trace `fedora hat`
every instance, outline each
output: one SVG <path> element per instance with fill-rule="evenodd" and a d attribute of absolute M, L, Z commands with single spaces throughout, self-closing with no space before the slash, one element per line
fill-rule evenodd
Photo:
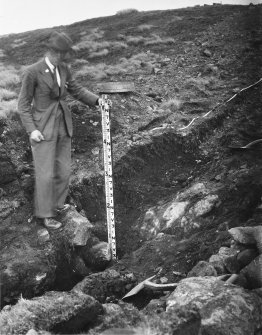
<path fill-rule="evenodd" d="M 73 51 L 72 46 L 73 46 L 73 42 L 70 37 L 66 34 L 62 32 L 53 31 L 51 34 L 48 41 L 45 44 L 47 47 L 56 51 L 64 52 Z"/>

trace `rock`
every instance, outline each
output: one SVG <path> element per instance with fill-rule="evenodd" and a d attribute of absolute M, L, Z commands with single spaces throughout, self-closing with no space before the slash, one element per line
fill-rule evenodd
<path fill-rule="evenodd" d="M 27 298 L 40 294 L 49 289 L 54 284 L 57 265 L 57 250 L 52 243 L 48 242 L 41 244 L 39 242 L 35 231 L 26 224 L 15 226 L 15 236 L 7 229 L 14 229 L 14 226 L 4 226 L 6 234 L 4 240 L 1 240 L 0 267 L 1 267 L 1 304 L 12 302 L 22 295 Z M 8 238 L 13 238 L 9 242 Z"/>
<path fill-rule="evenodd" d="M 211 51 L 209 49 L 205 49 L 203 52 L 203 55 L 207 57 L 211 57 L 212 55 Z"/>
<path fill-rule="evenodd" d="M 82 278 L 90 274 L 91 272 L 91 270 L 87 267 L 86 266 L 84 260 L 78 255 L 74 255 L 73 257 L 72 264 L 72 268 L 74 273 L 78 276 L 82 277 Z"/>
<path fill-rule="evenodd" d="M 227 271 L 228 271 L 231 273 L 238 273 L 239 269 L 239 265 L 237 259 L 238 250 L 233 248 L 223 247 L 222 246 L 219 250 L 218 255 L 212 255 L 209 260 L 209 264 L 210 263 L 215 267 L 216 267 L 215 263 L 218 262 L 218 263 L 221 262 L 223 263 Z"/>
<path fill-rule="evenodd" d="M 50 240 L 50 236 L 48 230 L 43 228 L 44 229 L 39 229 L 37 232 L 38 240 L 40 244 L 43 244 L 49 241 Z"/>
<path fill-rule="evenodd" d="M 60 292 L 50 291 L 44 295 L 30 300 L 20 299 L 17 304 L 12 307 L 10 311 L 0 313 L 0 321 L 1 335 L 24 334 L 31 329 L 42 330 L 49 330 L 53 332 L 68 333 L 82 329 L 85 326 L 96 319 L 98 315 L 103 313 L 103 309 L 101 304 L 93 298 L 80 292 Z"/>
<path fill-rule="evenodd" d="M 216 254 L 214 255 L 212 255 L 209 259 L 209 263 L 212 264 L 217 272 L 218 275 L 226 274 L 227 270 L 224 264 L 223 259 L 220 255 Z"/>
<path fill-rule="evenodd" d="M 33 329 L 31 329 L 25 334 L 28 335 L 38 335 L 38 332 Z"/>
<path fill-rule="evenodd" d="M 153 67 L 152 70 L 151 74 L 152 73 L 153 74 L 157 74 L 161 72 L 161 68 Z"/>
<path fill-rule="evenodd" d="M 165 221 L 163 229 L 164 230 L 171 227 L 175 222 L 177 220 L 183 216 L 187 207 L 189 203 L 188 201 L 180 202 L 174 201 L 172 204 L 167 207 L 163 215 L 163 220 Z"/>
<path fill-rule="evenodd" d="M 262 327 L 262 299 L 256 294 L 243 289 L 234 285 L 227 284 L 213 277 L 193 277 L 184 279 L 180 281 L 177 288 L 167 299 L 167 312 L 173 308 L 179 309 L 184 308 L 189 312 L 190 310 L 197 309 L 201 316 L 201 334 L 210 335 L 230 335 L 235 334 L 240 335 L 253 334 Z"/>
<path fill-rule="evenodd" d="M 254 234 L 256 231 L 255 227 L 236 227 L 228 230 L 229 233 L 235 241 L 236 241 L 243 244 L 255 244 L 256 242 L 256 240 Z"/>
<path fill-rule="evenodd" d="M 187 277 L 195 277 L 212 276 L 217 276 L 217 272 L 215 268 L 212 264 L 209 263 L 204 261 L 199 261 L 188 274 Z"/>
<path fill-rule="evenodd" d="M 211 211 L 214 207 L 218 201 L 218 196 L 216 195 L 208 195 L 203 199 L 197 202 L 190 210 L 191 214 L 192 212 L 196 217 L 203 216 Z"/>
<path fill-rule="evenodd" d="M 228 256 L 223 259 L 224 264 L 228 272 L 234 274 L 238 273 L 240 271 L 240 267 L 237 258 L 237 254 L 236 254 L 232 253 L 234 254 Z"/>
<path fill-rule="evenodd" d="M 258 252 L 254 249 L 247 249 L 240 251 L 237 255 L 237 261 L 240 269 L 244 268 L 246 266 L 250 263 L 258 256 Z"/>
<path fill-rule="evenodd" d="M 180 239 L 188 235 L 193 231 L 205 224 L 202 217 L 210 212 L 216 205 L 219 200 L 218 196 L 214 194 L 207 194 L 211 191 L 202 183 L 197 183 L 179 194 L 171 201 L 154 207 L 149 208 L 145 214 L 143 222 L 139 228 L 141 228 L 141 238 L 145 240 L 149 240 L 155 237 L 158 233 L 162 232 L 175 235 Z M 200 198 L 201 200 L 195 201 Z"/>
<path fill-rule="evenodd" d="M 130 276 L 130 273 L 124 272 L 119 272 L 112 269 L 108 269 L 102 272 L 94 273 L 86 277 L 73 288 L 73 291 L 80 291 L 84 293 L 92 296 L 96 299 L 101 302 L 105 302 L 107 297 L 112 297 L 121 298 L 127 293 L 126 286 L 127 284 L 131 284 L 134 286 L 136 282 L 136 278 L 134 276 Z"/>
<path fill-rule="evenodd" d="M 141 329 L 138 324 L 145 323 L 145 318 L 143 314 L 136 309 L 132 304 L 122 303 L 120 300 L 118 304 L 110 303 L 103 304 L 104 313 L 100 319 L 100 323 L 92 329 L 93 334 L 112 334 L 110 335 L 131 334 L 142 335 Z M 140 331 L 139 333 L 136 331 Z"/>
<path fill-rule="evenodd" d="M 193 185 L 188 189 L 187 189 L 178 195 L 176 199 L 178 201 L 182 201 L 186 200 L 191 199 L 195 196 L 198 195 L 204 195 L 208 194 L 209 190 L 208 189 L 205 185 L 204 183 L 197 183 Z"/>
<path fill-rule="evenodd" d="M 141 233 L 141 237 L 146 240 L 148 240 L 154 237 L 159 233 L 160 229 L 160 221 L 154 209 L 153 208 L 149 208 L 145 214 L 143 222 L 141 228 L 140 227 Z"/>
<path fill-rule="evenodd" d="M 89 245 L 88 245 L 82 248 L 81 253 L 82 256 L 86 265 L 91 268 L 97 270 L 101 271 L 105 269 L 109 264 L 112 258 L 111 255 L 111 251 L 108 243 L 106 242 L 99 242 L 90 247 Z"/>
<path fill-rule="evenodd" d="M 248 245 L 255 245 L 257 248 L 260 254 L 262 254 L 262 226 L 257 226 L 253 227 L 239 227 L 231 228 L 229 231 L 230 234 L 236 242 Z"/>
<path fill-rule="evenodd" d="M 71 245 L 76 246 L 85 246 L 87 242 L 87 240 L 92 236 L 91 231 L 93 226 L 86 217 L 85 217 L 78 213 L 74 207 L 70 205 L 70 207 L 60 218 L 59 216 L 59 220 L 63 223 L 64 227 L 63 231 L 67 238 L 67 239 Z"/>
<path fill-rule="evenodd" d="M 248 288 L 253 289 L 259 288 L 262 287 L 262 255 L 257 256 L 252 262 L 241 270 L 240 273 L 242 275 L 246 278 L 247 282 Z"/>
<path fill-rule="evenodd" d="M 193 308 L 189 310 L 182 306 L 179 308 L 171 307 L 167 312 L 163 312 L 157 315 L 152 315 L 152 319 L 149 319 L 149 323 L 151 332 L 145 332 L 145 334 L 154 334 L 155 329 L 157 335 L 199 335 L 200 333 L 201 320 L 199 312 Z"/>
<path fill-rule="evenodd" d="M 152 299 L 142 311 L 148 315 L 155 315 L 165 311 L 166 305 L 166 304 L 165 300 L 157 299 Z"/>

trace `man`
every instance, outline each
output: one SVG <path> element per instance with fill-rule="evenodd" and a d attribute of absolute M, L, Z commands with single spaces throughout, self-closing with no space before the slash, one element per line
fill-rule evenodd
<path fill-rule="evenodd" d="M 56 213 L 64 209 L 64 204 L 68 191 L 70 173 L 71 157 L 72 116 L 65 100 L 68 92 L 78 100 L 90 106 L 98 105 L 102 102 L 98 96 L 90 92 L 81 86 L 73 79 L 69 68 L 66 64 L 72 54 L 72 48 L 73 42 L 66 34 L 54 31 L 50 36 L 47 45 L 47 52 L 42 60 L 28 67 L 24 72 L 22 78 L 22 85 L 18 101 L 18 110 L 23 124 L 29 135 L 32 151 L 35 169 L 35 216 L 42 219 L 46 228 L 57 229 L 61 227 L 61 223 L 55 219 Z"/>

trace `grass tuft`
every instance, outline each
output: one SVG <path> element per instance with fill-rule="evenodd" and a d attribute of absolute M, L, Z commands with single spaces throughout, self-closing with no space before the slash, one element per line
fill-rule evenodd
<path fill-rule="evenodd" d="M 4 70 L 0 69 L 0 87 L 2 88 L 6 88 L 16 86 L 18 83 L 19 85 L 20 80 L 19 76 L 17 74 L 14 70 Z"/>
<path fill-rule="evenodd" d="M 96 52 L 91 53 L 91 54 L 87 57 L 91 59 L 93 58 L 105 56 L 107 56 L 109 53 L 108 49 L 104 49 L 100 50 Z"/>
<path fill-rule="evenodd" d="M 175 112 L 181 109 L 182 105 L 182 104 L 181 100 L 177 99 L 178 98 L 175 98 L 171 99 L 162 103 L 161 106 L 161 108 L 166 109 L 168 109 L 172 111 L 173 112 Z"/>
<path fill-rule="evenodd" d="M 0 101 L 8 101 L 16 98 L 17 97 L 17 93 L 13 91 L 3 88 L 0 88 Z"/>
<path fill-rule="evenodd" d="M 1 101 L 0 106 L 0 119 L 5 119 L 10 118 L 17 113 L 17 99 L 12 99 L 14 100 L 5 101 Z"/>
<path fill-rule="evenodd" d="M 116 15 L 127 15 L 132 13 L 136 13 L 140 12 L 136 9 L 132 8 L 126 8 L 128 9 L 123 9 L 116 12 Z"/>
<path fill-rule="evenodd" d="M 146 24 L 142 24 L 138 26 L 137 29 L 138 31 L 142 32 L 151 30 L 154 26 L 155 25 Z"/>

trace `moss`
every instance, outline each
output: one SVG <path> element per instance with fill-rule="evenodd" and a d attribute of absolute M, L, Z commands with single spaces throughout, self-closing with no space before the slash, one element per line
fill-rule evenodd
<path fill-rule="evenodd" d="M 21 298 L 17 304 L 8 311 L 3 311 L 0 315 L 0 321 L 1 335 L 19 335 L 26 334 L 26 332 L 32 328 L 42 330 L 46 330 L 59 329 L 59 325 L 65 325 L 71 323 L 79 314 L 82 319 L 82 314 L 86 314 L 87 323 L 89 319 L 94 318 L 99 310 L 102 311 L 101 307 L 99 307 L 99 303 L 93 298 L 82 293 L 78 292 L 47 292 L 44 296 L 30 300 L 28 300 Z"/>

